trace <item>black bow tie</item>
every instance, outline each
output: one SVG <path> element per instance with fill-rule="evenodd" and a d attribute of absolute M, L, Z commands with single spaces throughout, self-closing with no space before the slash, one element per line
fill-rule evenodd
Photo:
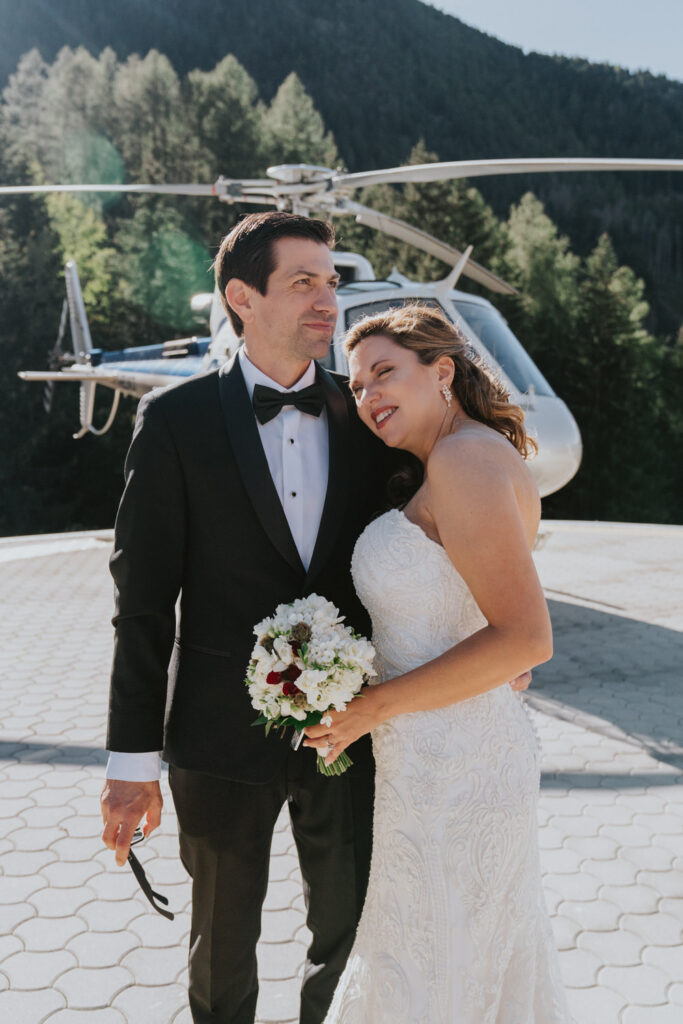
<path fill-rule="evenodd" d="M 323 393 L 320 384 L 316 383 L 297 391 L 282 392 L 259 384 L 255 385 L 252 398 L 255 415 L 261 424 L 265 424 L 278 415 L 284 406 L 292 405 L 300 411 L 315 416 L 320 416 L 324 403 Z"/>

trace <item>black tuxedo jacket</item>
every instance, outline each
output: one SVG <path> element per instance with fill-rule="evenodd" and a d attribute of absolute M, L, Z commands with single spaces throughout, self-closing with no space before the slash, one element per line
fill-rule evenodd
<path fill-rule="evenodd" d="M 308 572 L 302 564 L 272 480 L 238 359 L 216 372 L 146 396 L 141 402 L 125 469 L 126 483 L 116 521 L 115 544 L 110 565 L 116 588 L 115 635 L 107 742 L 108 749 L 133 752 L 163 749 L 165 759 L 176 766 L 253 783 L 275 779 L 287 755 L 289 740 L 251 725 L 258 714 L 251 706 L 244 678 L 254 641 L 253 625 L 274 612 L 276 605 L 316 591 L 333 602 L 346 617 L 346 623 L 368 637 L 371 624 L 354 591 L 349 569 L 354 542 L 368 521 L 386 506 L 385 485 L 397 458 L 360 423 L 344 379 L 317 366 L 317 377 L 324 390 L 329 429 L 329 478 L 321 524 Z M 349 749 L 358 767 L 372 763 L 368 736 Z M 180 594 L 180 628 L 176 637 L 176 603 Z"/>

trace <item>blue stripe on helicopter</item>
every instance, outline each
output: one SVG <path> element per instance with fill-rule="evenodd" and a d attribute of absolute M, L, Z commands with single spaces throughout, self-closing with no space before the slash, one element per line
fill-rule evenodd
<path fill-rule="evenodd" d="M 210 343 L 210 338 L 192 338 L 173 342 L 142 346 L 113 351 L 98 349 L 93 350 L 89 355 L 93 366 L 113 363 L 134 362 L 163 359 L 166 364 L 176 359 L 185 362 L 190 358 L 202 357 L 208 350 Z M 183 354 L 173 355 L 168 354 L 182 348 Z"/>
<path fill-rule="evenodd" d="M 199 356 L 186 356 L 181 358 L 169 359 L 154 359 L 130 361 L 116 360 L 107 360 L 109 368 L 124 372 L 143 374 L 151 374 L 167 376 L 189 377 L 201 371 L 203 363 L 203 358 Z"/>

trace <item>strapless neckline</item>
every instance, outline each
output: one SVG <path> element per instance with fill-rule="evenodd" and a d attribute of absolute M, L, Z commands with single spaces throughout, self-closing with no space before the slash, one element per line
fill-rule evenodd
<path fill-rule="evenodd" d="M 409 518 L 403 509 L 396 508 L 390 511 L 398 513 L 404 521 L 418 531 L 427 542 L 435 547 L 443 553 L 451 564 L 452 565 L 450 557 L 441 543 L 438 542 L 431 538 L 420 525 Z"/>

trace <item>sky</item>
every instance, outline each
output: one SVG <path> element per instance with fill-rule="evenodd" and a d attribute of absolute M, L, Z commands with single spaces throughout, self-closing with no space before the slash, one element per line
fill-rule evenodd
<path fill-rule="evenodd" d="M 643 69 L 683 81 L 683 0 L 532 0 L 422 0 L 470 25 L 528 52 L 533 50 L 542 53 L 584 57 L 593 62 L 605 62 L 631 70 Z"/>

